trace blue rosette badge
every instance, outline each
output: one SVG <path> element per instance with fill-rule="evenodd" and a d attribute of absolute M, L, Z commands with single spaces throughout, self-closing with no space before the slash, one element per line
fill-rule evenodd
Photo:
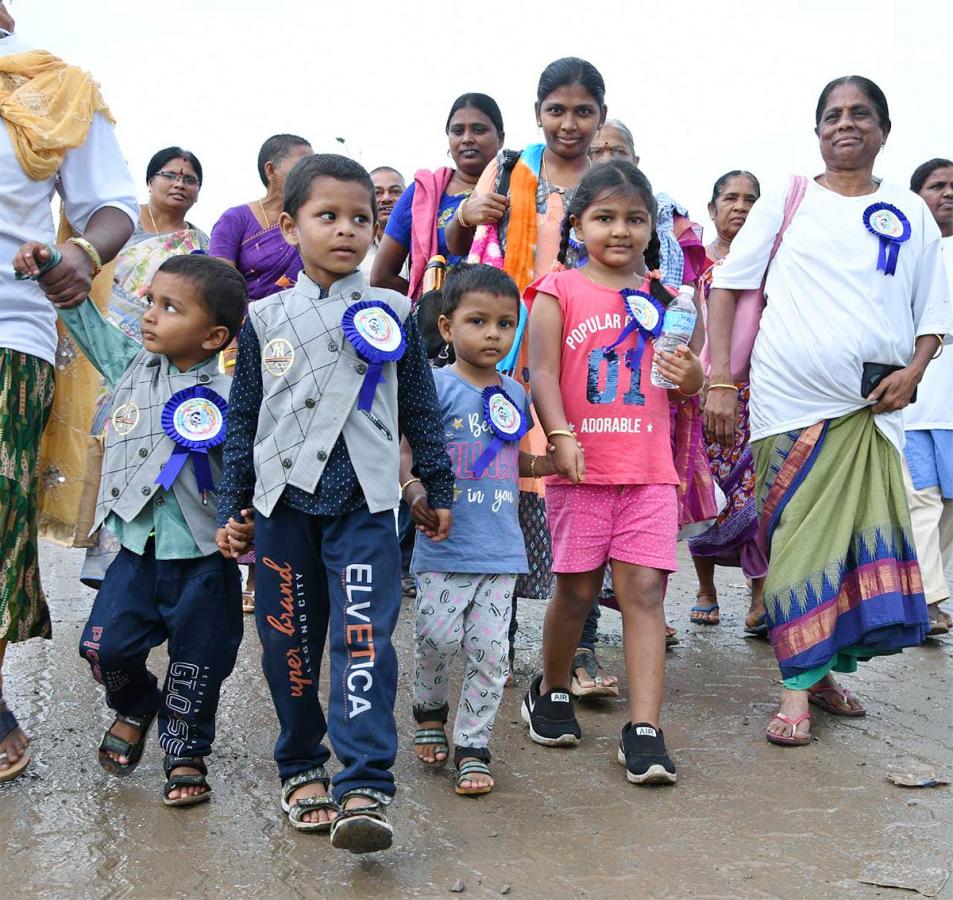
<path fill-rule="evenodd" d="M 627 350 L 625 354 L 625 364 L 634 371 L 639 371 L 643 354 L 647 341 L 657 339 L 662 331 L 665 310 L 661 302 L 651 295 L 644 282 L 641 290 L 626 288 L 619 292 L 628 318 L 626 325 L 612 344 L 603 349 L 608 354 L 635 332 L 639 332 L 636 347 Z"/>
<path fill-rule="evenodd" d="M 400 360 L 406 349 L 406 340 L 404 330 L 397 313 L 387 304 L 381 301 L 372 300 L 355 303 L 346 310 L 342 318 L 342 326 L 345 336 L 354 348 L 358 356 L 369 365 L 358 398 L 357 409 L 364 411 L 371 410 L 377 386 L 384 381 L 383 368 L 386 363 Z"/>
<path fill-rule="evenodd" d="M 909 221 L 901 210 L 889 203 L 879 202 L 867 207 L 862 215 L 866 229 L 879 238 L 879 249 L 877 269 L 887 275 L 893 276 L 895 273 L 901 245 L 911 237 L 911 226 Z"/>
<path fill-rule="evenodd" d="M 162 429 L 175 445 L 169 458 L 155 481 L 168 492 L 187 461 L 191 457 L 198 487 L 203 496 L 214 489 L 208 455 L 208 450 L 225 442 L 228 402 L 214 391 L 202 386 L 194 386 L 175 392 L 166 403 L 161 414 Z"/>
<path fill-rule="evenodd" d="M 472 470 L 474 477 L 480 478 L 488 466 L 501 450 L 505 443 L 518 442 L 528 429 L 528 423 L 516 403 L 498 386 L 489 386 L 482 391 L 482 395 L 485 419 L 493 433 L 493 437 L 490 443 L 473 464 Z"/>

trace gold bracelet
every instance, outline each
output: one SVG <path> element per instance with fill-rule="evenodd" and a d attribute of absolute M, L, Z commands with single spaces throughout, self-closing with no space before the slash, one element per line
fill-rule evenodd
<path fill-rule="evenodd" d="M 92 264 L 92 277 L 95 278 L 102 269 L 102 261 L 99 253 L 93 244 L 84 238 L 78 237 L 71 237 L 66 241 L 79 247 L 89 258 Z"/>
<path fill-rule="evenodd" d="M 945 335 L 935 334 L 934 336 L 938 338 L 939 342 L 939 346 L 935 354 L 931 359 L 934 360 L 938 359 L 942 354 L 944 350 L 944 339 Z"/>
<path fill-rule="evenodd" d="M 739 389 L 735 384 L 714 383 L 708 385 L 709 390 L 714 389 L 720 388 L 725 389 L 731 389 L 737 393 Z"/>
<path fill-rule="evenodd" d="M 535 468 L 537 457 L 536 455 L 531 455 L 530 468 L 530 477 L 534 479 L 539 477 L 536 473 Z"/>
<path fill-rule="evenodd" d="M 466 222 L 463 211 L 465 205 L 469 197 L 465 197 L 461 202 L 457 208 L 456 216 L 461 226 L 469 231 L 474 227 Z"/>
<path fill-rule="evenodd" d="M 400 494 L 402 498 L 407 487 L 413 483 L 422 483 L 422 479 L 418 477 L 414 477 L 409 479 L 400 486 Z"/>
<path fill-rule="evenodd" d="M 568 436 L 578 440 L 576 435 L 573 431 L 566 429 L 556 429 L 549 431 L 546 435 L 547 439 L 549 439 L 555 435 Z"/>
<path fill-rule="evenodd" d="M 702 391 L 704 387 L 704 383 L 702 386 L 694 392 L 690 394 L 687 394 L 680 389 L 682 388 L 676 388 L 676 392 L 686 399 L 692 398 L 699 395 Z"/>

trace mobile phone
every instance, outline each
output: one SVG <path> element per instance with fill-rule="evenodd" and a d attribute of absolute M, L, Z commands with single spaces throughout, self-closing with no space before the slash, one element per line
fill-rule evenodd
<path fill-rule="evenodd" d="M 861 394 L 865 399 L 869 396 L 885 377 L 904 368 L 904 366 L 868 362 L 863 364 L 861 387 Z M 910 400 L 910 404 L 916 402 L 917 396 L 917 389 L 915 388 Z"/>

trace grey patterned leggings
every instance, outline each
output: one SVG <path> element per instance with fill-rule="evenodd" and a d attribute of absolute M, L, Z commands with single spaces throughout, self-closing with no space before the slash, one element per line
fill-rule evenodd
<path fill-rule="evenodd" d="M 465 673 L 454 727 L 453 740 L 455 747 L 487 748 L 508 670 L 508 629 L 516 575 L 497 574 L 420 573 L 418 577 L 418 594 L 416 599 L 414 705 L 417 710 L 439 711 L 446 705 L 449 692 L 449 671 L 454 656 L 462 643 L 466 655 Z"/>

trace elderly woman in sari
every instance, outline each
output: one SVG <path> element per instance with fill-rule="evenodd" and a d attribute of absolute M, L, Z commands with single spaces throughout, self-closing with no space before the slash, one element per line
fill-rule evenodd
<path fill-rule="evenodd" d="M 286 243 L 277 223 L 283 208 L 283 190 L 286 176 L 297 161 L 313 152 L 308 140 L 291 134 L 280 134 L 269 137 L 263 144 L 258 155 L 258 172 L 266 191 L 264 197 L 227 209 L 212 228 L 209 253 L 235 266 L 246 280 L 250 301 L 261 299 L 292 286 L 303 266 L 297 249 Z"/>
<path fill-rule="evenodd" d="M 154 274 L 160 265 L 171 256 L 207 251 L 209 237 L 185 218 L 198 200 L 203 180 L 202 166 L 195 154 L 173 145 L 155 153 L 146 167 L 147 202 L 140 205 L 137 228 L 116 258 L 112 291 L 107 310 L 108 321 L 139 341 L 141 318 L 147 307 L 146 297 Z M 119 543 L 106 527 L 102 527 L 97 534 L 95 544 L 87 550 L 80 578 L 87 586 L 98 589 L 107 569 L 119 551 Z M 90 432 L 94 436 L 101 436 L 109 426 L 108 413 L 111 403 L 111 395 L 102 381 Z"/>
<path fill-rule="evenodd" d="M 286 243 L 277 222 L 282 211 L 285 179 L 295 163 L 313 152 L 310 143 L 303 138 L 292 134 L 278 134 L 268 138 L 260 148 L 257 165 L 260 178 L 266 189 L 265 197 L 227 209 L 213 227 L 208 252 L 236 267 L 245 279 L 250 302 L 261 299 L 293 286 L 303 267 L 297 248 Z M 249 614 L 254 612 L 255 559 L 253 550 L 239 558 L 239 562 L 249 567 L 243 597 L 243 610 Z M 225 352 L 226 366 L 229 374 L 234 363 L 234 346 Z"/>
<path fill-rule="evenodd" d="M 5 462 L 0 471 L 0 549 L 0 665 L 8 642 L 51 637 L 50 615 L 40 583 L 37 540 L 38 447 L 52 404 L 54 364 L 57 351 L 56 311 L 52 304 L 87 297 L 98 268 L 113 258 L 132 232 L 137 210 L 134 187 L 115 137 L 112 118 L 92 77 L 47 52 L 29 48 L 14 33 L 13 18 L 0 1 L 0 266 L 0 456 Z M 28 739 L 0 694 L 0 783 L 19 776 L 29 762 Z M 54 244 L 55 234 L 50 202 L 57 191 L 62 196 L 65 215 L 75 235 L 55 245 L 62 261 L 50 268 L 51 255 L 22 252 L 23 239 Z M 33 280 L 16 281 L 11 263 L 16 255 L 19 268 Z"/>
<path fill-rule="evenodd" d="M 861 716 L 866 712 L 858 699 L 835 680 L 832 672 L 854 672 L 859 661 L 921 644 L 929 626 L 902 475 L 903 411 L 953 323 L 937 225 L 923 201 L 911 192 L 875 179 L 872 168 L 892 129 L 886 97 L 870 79 L 850 75 L 828 83 L 816 107 L 816 132 L 825 169 L 812 180 L 794 180 L 788 191 L 763 197 L 753 208 L 723 264 L 715 269 L 708 303 L 711 376 L 705 411 L 707 428 L 726 449 L 736 440 L 737 387 L 732 378 L 730 351 L 735 302 L 740 291 L 759 287 L 767 270 L 766 301 L 751 359 L 751 434 L 763 546 L 770 563 L 764 589 L 767 626 L 783 679 L 780 704 L 765 733 L 772 744 L 805 745 L 812 740 L 809 703 L 834 715 Z M 769 268 L 769 261 L 789 200 L 803 188 L 804 194 Z"/>
<path fill-rule="evenodd" d="M 714 578 L 716 565 L 739 567 L 751 586 L 750 604 L 745 620 L 745 631 L 756 636 L 767 636 L 763 606 L 763 587 L 767 566 L 760 542 L 754 492 L 754 463 L 749 444 L 750 438 L 748 409 L 750 393 L 746 367 L 734 375 L 738 404 L 735 440 L 731 447 L 725 448 L 717 441 L 711 441 L 707 448 L 712 474 L 725 496 L 726 504 L 716 521 L 704 532 L 690 538 L 689 545 L 699 582 L 696 603 L 691 612 L 691 620 L 697 624 L 716 625 L 720 622 L 720 611 Z M 715 183 L 708 208 L 716 233 L 715 239 L 706 247 L 706 268 L 698 283 L 702 302 L 707 298 L 716 267 L 727 255 L 735 238 L 760 195 L 760 183 L 751 172 L 733 170 L 719 177 Z M 709 365 L 707 346 L 701 356 L 703 365 Z"/>

